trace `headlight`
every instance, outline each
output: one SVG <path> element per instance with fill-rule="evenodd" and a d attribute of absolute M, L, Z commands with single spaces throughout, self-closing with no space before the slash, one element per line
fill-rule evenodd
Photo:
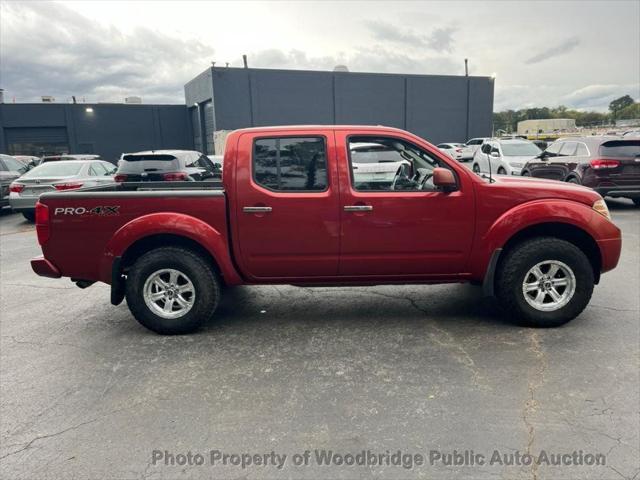
<path fill-rule="evenodd" d="M 605 217 L 609 220 L 611 221 L 611 216 L 608 208 L 604 199 L 600 199 L 596 201 L 595 201 L 593 205 L 592 206 L 593 210 L 594 210 Z"/>

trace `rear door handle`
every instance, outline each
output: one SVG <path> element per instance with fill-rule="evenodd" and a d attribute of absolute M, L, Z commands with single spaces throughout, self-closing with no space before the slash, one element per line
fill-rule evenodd
<path fill-rule="evenodd" d="M 272 207 L 265 206 L 261 207 L 256 206 L 252 207 L 243 207 L 243 212 L 246 213 L 259 213 L 270 212 L 272 211 Z"/>
<path fill-rule="evenodd" d="M 349 206 L 344 206 L 344 211 L 347 212 L 360 212 L 371 211 L 373 210 L 373 206 L 369 205 L 347 205 Z"/>

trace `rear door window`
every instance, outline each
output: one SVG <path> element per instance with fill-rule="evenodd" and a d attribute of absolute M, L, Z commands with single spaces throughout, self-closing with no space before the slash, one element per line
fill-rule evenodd
<path fill-rule="evenodd" d="M 324 137 L 280 137 L 255 139 L 254 143 L 252 164 L 254 181 L 259 185 L 270 190 L 279 191 L 324 191 L 328 188 L 326 149 L 326 143 Z"/>

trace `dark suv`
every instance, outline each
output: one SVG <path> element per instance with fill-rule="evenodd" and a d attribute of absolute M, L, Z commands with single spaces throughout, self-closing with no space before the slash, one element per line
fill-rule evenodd
<path fill-rule="evenodd" d="M 603 196 L 631 198 L 636 205 L 640 206 L 640 139 L 630 139 L 618 137 L 592 136 L 594 137 L 571 137 L 559 139 L 534 159 L 527 162 L 522 171 L 522 175 L 556 180 L 583 185 L 592 188 Z"/>
<path fill-rule="evenodd" d="M 220 178 L 220 171 L 209 158 L 197 151 L 177 150 L 156 150 L 135 153 L 123 154 L 118 164 L 118 169 L 114 178 L 116 182 L 165 181 L 199 181 Z"/>

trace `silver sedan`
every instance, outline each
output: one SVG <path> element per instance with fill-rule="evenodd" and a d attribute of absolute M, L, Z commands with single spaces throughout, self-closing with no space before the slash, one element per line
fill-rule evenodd
<path fill-rule="evenodd" d="M 10 186 L 9 202 L 13 210 L 22 213 L 26 219 L 32 222 L 35 220 L 35 205 L 40 195 L 47 192 L 71 190 L 80 188 L 97 186 L 107 183 L 113 183 L 113 176 L 116 170 L 116 166 L 108 162 L 100 160 L 70 160 L 44 163 L 32 169 L 13 182 Z"/>

